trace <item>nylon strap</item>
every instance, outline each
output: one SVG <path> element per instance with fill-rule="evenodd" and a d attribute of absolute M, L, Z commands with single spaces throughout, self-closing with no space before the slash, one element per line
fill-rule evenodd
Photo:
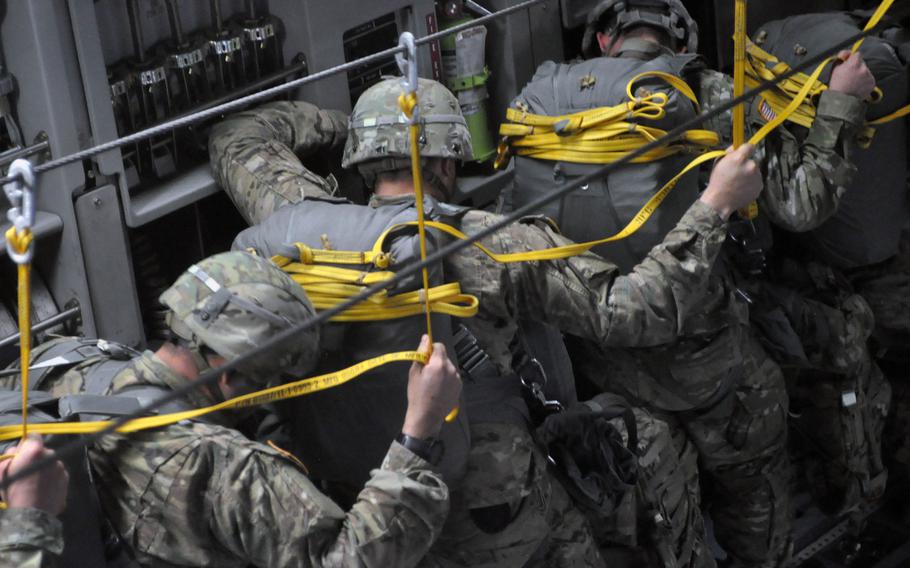
<path fill-rule="evenodd" d="M 211 413 L 225 410 L 245 408 L 289 399 L 317 392 L 342 385 L 371 370 L 390 363 L 408 361 L 426 363 L 428 359 L 428 354 L 415 351 L 406 351 L 386 354 L 361 362 L 342 370 L 262 390 L 225 401 L 211 406 L 174 413 L 138 418 L 127 422 L 116 431 L 120 433 L 128 433 L 167 426 L 186 420 L 191 420 Z M 90 434 L 101 430 L 110 425 L 111 421 L 90 421 L 86 422 L 56 422 L 31 424 L 30 432 L 48 435 L 69 435 Z M 0 441 L 16 439 L 21 433 L 21 425 L 0 426 Z"/>
<path fill-rule="evenodd" d="M 399 97 L 399 105 L 403 113 L 409 120 L 409 141 L 413 184 L 414 188 L 419 240 L 420 260 L 425 261 L 427 256 L 425 216 L 419 141 L 420 126 L 414 115 L 419 103 L 415 84 L 410 92 L 404 94 Z M 424 266 L 421 271 L 423 287 L 423 300 L 427 331 L 430 345 L 433 345 L 432 320 L 432 312 L 429 301 L 430 292 L 428 267 Z M 413 60 L 410 64 L 417 64 Z"/>
<path fill-rule="evenodd" d="M 423 313 L 427 305 L 432 313 L 438 313 L 460 318 L 469 318 L 475 316 L 480 306 L 477 297 L 463 293 L 459 283 L 453 282 L 421 290 L 390 295 L 386 289 L 330 319 L 336 322 L 355 322 L 378 321 L 414 316 Z M 292 260 L 282 256 L 275 256 L 270 259 L 305 290 L 314 307 L 318 310 L 329 309 L 360 293 L 365 287 L 391 279 L 396 273 L 387 271 L 379 272 L 367 272 L 328 266 L 312 265 Z M 391 232 L 385 231 L 380 240 Z"/>
<path fill-rule="evenodd" d="M 746 30 L 747 8 L 746 0 L 735 0 L 734 51 L 734 70 L 733 93 L 734 98 L 740 97 L 745 92 L 745 75 L 747 34 Z M 742 103 L 733 108 L 733 128 L 732 133 L 733 147 L 738 148 L 744 144 L 746 135 L 745 103 Z M 759 210 L 756 202 L 753 202 L 737 212 L 743 219 L 750 220 L 754 219 L 758 216 Z"/>
<path fill-rule="evenodd" d="M 507 110 L 507 122 L 501 125 L 500 133 L 504 138 L 498 149 L 496 167 L 500 169 L 506 165 L 511 151 L 517 155 L 546 160 L 579 163 L 612 163 L 632 151 L 665 135 L 667 131 L 639 123 L 634 120 L 659 120 L 665 116 L 669 96 L 663 92 L 646 92 L 638 97 L 633 92 L 634 86 L 643 79 L 651 77 L 661 79 L 691 101 L 700 112 L 700 106 L 696 96 L 687 83 L 677 76 L 665 72 L 651 71 L 634 76 L 626 85 L 627 102 L 609 107 L 602 107 L 567 115 L 555 116 L 540 115 L 513 108 Z M 719 136 L 710 130 L 689 130 L 679 139 L 635 159 L 632 163 L 647 163 L 681 153 L 699 153 L 719 144 Z"/>
<path fill-rule="evenodd" d="M 18 264 L 18 281 L 17 285 L 18 313 L 20 336 L 20 361 L 30 362 L 31 342 L 31 313 L 30 290 L 30 272 L 31 264 L 30 260 Z M 5 236 L 9 244 L 17 254 L 24 255 L 28 252 L 34 237 L 30 229 L 26 228 L 20 231 L 14 225 L 6 231 Z M 21 411 L 22 421 L 20 429 L 21 438 L 25 439 L 28 433 L 27 409 L 28 405 L 28 380 L 29 370 L 27 362 L 22 372 L 22 407 Z"/>
<path fill-rule="evenodd" d="M 601 239 L 584 243 L 577 243 L 540 250 L 514 253 L 497 253 L 477 242 L 472 244 L 493 260 L 504 264 L 520 262 L 564 259 L 582 254 L 596 246 L 626 238 L 638 231 L 648 220 L 661 204 L 682 176 L 706 162 L 722 156 L 726 153 L 718 150 L 703 154 L 694 160 L 649 199 L 628 224 L 619 232 L 611 236 Z M 428 221 L 425 226 L 439 230 L 455 238 L 464 240 L 468 238 L 466 234 L 454 227 L 440 222 Z M 415 222 L 396 225 L 393 229 L 409 226 L 413 226 Z"/>

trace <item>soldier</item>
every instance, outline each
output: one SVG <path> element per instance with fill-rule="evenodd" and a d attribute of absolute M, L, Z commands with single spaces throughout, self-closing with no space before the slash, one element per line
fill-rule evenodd
<path fill-rule="evenodd" d="M 348 513 L 322 494 L 288 453 L 251 441 L 232 428 L 239 418 L 231 411 L 130 435 L 109 435 L 90 448 L 89 455 L 103 511 L 131 555 L 143 565 L 220 566 L 411 566 L 421 559 L 442 528 L 449 506 L 449 491 L 427 459 L 395 441 Z M 41 369 L 36 386 L 60 396 L 75 393 L 110 395 L 102 400 L 132 397 L 144 402 L 184 385 L 205 371 L 241 356 L 275 335 L 313 316 L 313 307 L 299 286 L 270 262 L 241 251 L 216 255 L 191 266 L 160 298 L 170 310 L 166 321 L 178 340 L 130 359 L 116 360 L 117 346 L 103 341 L 100 347 L 84 342 L 56 341 L 37 352 L 36 356 L 68 359 L 68 366 Z M 195 391 L 170 411 L 202 407 L 264 387 L 269 381 L 289 376 L 299 378 L 312 367 L 318 352 L 318 330 L 310 330 L 275 350 L 262 353 L 219 378 L 217 385 Z M 435 436 L 459 395 L 460 381 L 441 344 L 436 346 L 428 365 L 413 365 L 408 386 L 408 411 L 401 432 L 418 440 Z"/>
<path fill-rule="evenodd" d="M 616 389 L 675 417 L 699 450 L 701 467 L 712 482 L 711 511 L 717 537 L 734 566 L 774 564 L 786 553 L 790 522 L 786 444 L 787 395 L 781 371 L 764 351 L 747 325 L 747 307 L 741 298 L 746 296 L 733 281 L 729 269 L 718 270 L 713 285 L 727 292 L 727 302 L 705 303 L 702 310 L 681 325 L 681 341 L 669 348 L 620 352 L 610 349 L 605 362 L 590 357 L 590 347 L 579 357 L 589 363 L 587 376 L 605 388 Z M 582 47 L 588 61 L 577 65 L 543 66 L 518 100 L 536 113 L 534 105 L 547 107 L 549 99 L 532 88 L 556 85 L 559 115 L 610 104 L 597 98 L 600 89 L 606 97 L 612 84 L 624 84 L 639 72 L 657 69 L 683 76 L 701 95 L 701 104 L 707 109 L 732 98 L 732 85 L 728 77 L 706 70 L 694 55 L 697 49 L 697 26 L 680 2 L 672 0 L 603 1 L 590 13 Z M 813 192 L 840 193 L 852 169 L 845 157 L 845 137 L 862 123 L 862 101 L 852 94 L 832 91 L 823 94 L 818 121 L 805 145 L 794 140 L 787 147 L 763 145 L 758 148 L 767 190 L 760 201 L 771 216 L 793 214 L 792 196 Z M 672 158 L 661 163 L 624 168 L 634 173 L 604 182 L 607 189 L 601 195 L 595 182 L 580 195 L 576 215 L 559 219 L 573 238 L 587 240 L 610 234 L 609 216 L 589 214 L 593 207 L 631 210 L 619 220 L 625 220 L 686 163 Z M 645 229 L 618 246 L 604 246 L 603 254 L 627 259 L 623 267 L 631 267 L 678 216 L 680 195 L 695 190 L 691 176 L 683 178 Z M 862 88 L 868 72 L 857 55 L 835 71 L 844 90 Z M 685 117 L 687 100 L 674 92 L 677 107 L 667 107 Z M 570 81 L 583 71 L 596 79 L 577 84 Z M 710 125 L 706 127 L 729 136 L 731 125 Z M 624 80 L 608 75 L 612 72 L 627 72 Z M 516 178 L 522 180 L 521 162 L 516 167 Z M 564 77 L 565 83 L 554 83 L 551 77 Z M 568 197 L 562 211 L 570 210 Z M 605 204 L 593 204 L 598 196 Z"/>
<path fill-rule="evenodd" d="M 465 388 L 471 443 L 465 476 L 453 491 L 453 507 L 443 534 L 427 561 L 431 565 L 521 566 L 527 563 L 573 566 L 601 565 L 589 531 L 562 488 L 549 474 L 545 459 L 528 432 L 528 410 L 522 398 L 520 381 L 512 362 L 517 323 L 520 317 L 552 323 L 566 331 L 611 345 L 654 345 L 675 339 L 678 322 L 694 309 L 702 294 L 731 210 L 761 190 L 747 146 L 718 162 L 708 188 L 669 235 L 629 276 L 620 276 L 616 266 L 590 253 L 558 261 L 500 264 L 473 247 L 448 257 L 441 266 L 447 280 L 458 282 L 464 292 L 480 298 L 480 314 L 462 321 L 477 359 L 462 372 L 477 378 Z M 301 102 L 274 103 L 233 116 L 215 127 L 209 143 L 214 175 L 248 219 L 258 220 L 275 211 L 261 224 L 240 234 L 233 245 L 273 255 L 292 242 L 328 243 L 366 241 L 356 246 L 369 246 L 388 225 L 377 223 L 378 216 L 413 203 L 413 182 L 408 160 L 407 129 L 397 103 L 402 87 L 397 79 L 387 79 L 365 91 L 351 116 L 343 166 L 357 168 L 373 192 L 369 206 L 357 206 L 329 195 L 326 182 L 311 183 L 313 176 L 294 154 L 297 147 L 315 138 L 337 142 L 344 117 Z M 423 123 L 421 152 L 429 215 L 454 225 L 470 235 L 501 219 L 496 214 L 450 206 L 459 161 L 471 157 L 471 143 L 456 97 L 435 81 L 421 80 L 418 91 Z M 528 218 L 481 240 L 487 248 L 502 253 L 543 249 L 570 243 L 540 218 Z M 370 220 L 348 225 L 343 217 Z"/>
<path fill-rule="evenodd" d="M 66 505 L 68 474 L 62 463 L 58 461 L 52 466 L 46 467 L 29 476 L 11 484 L 2 491 L 2 499 L 7 509 L 0 511 L 0 565 L 24 568 L 49 568 L 55 565 L 54 559 L 61 554 L 63 547 L 62 525 L 57 518 Z M 0 480 L 16 473 L 40 459 L 53 455 L 53 451 L 45 448 L 39 436 L 29 436 L 15 449 L 13 458 L 0 463 Z"/>
<path fill-rule="evenodd" d="M 814 119 L 809 124 L 788 121 L 765 140 L 763 168 L 766 186 L 759 227 L 773 225 L 773 244 L 766 238 L 767 265 L 760 278 L 755 273 L 747 285 L 755 302 L 750 314 L 769 352 L 785 369 L 792 401 L 791 428 L 805 449 L 800 458 L 816 503 L 830 515 L 841 514 L 882 496 L 888 474 L 882 456 L 882 430 L 890 407 L 891 387 L 872 357 L 867 341 L 873 329 L 873 311 L 865 298 L 856 293 L 842 270 L 876 262 L 896 253 L 900 230 L 906 218 L 905 124 L 898 122 L 877 126 L 869 147 L 867 121 L 885 116 L 907 102 L 907 68 L 888 36 L 895 28 L 886 26 L 885 31 L 866 38 L 858 53 L 841 52 L 835 65 L 820 76 L 826 88 L 818 98 Z M 792 66 L 834 43 L 859 33 L 868 14 L 832 12 L 807 14 L 761 25 L 754 37 L 757 46 Z M 702 91 L 706 104 L 714 104 L 733 95 L 729 77 L 708 73 Z M 778 113 L 770 99 L 759 97 L 749 106 L 749 126 L 756 131 Z M 731 117 L 725 114 L 713 126 L 725 136 L 730 131 Z M 812 167 L 796 168 L 801 156 L 820 155 Z M 880 87 L 881 99 L 867 105 L 876 86 Z"/>

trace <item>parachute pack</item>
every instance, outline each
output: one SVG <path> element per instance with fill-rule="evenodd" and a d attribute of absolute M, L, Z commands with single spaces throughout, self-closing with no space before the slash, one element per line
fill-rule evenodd
<path fill-rule="evenodd" d="M 331 389 L 281 404 L 281 412 L 288 421 L 296 444 L 295 451 L 304 461 L 314 477 L 352 488 L 362 487 L 401 429 L 407 406 L 408 363 L 388 364 L 367 374 L 343 390 Z M 417 219 L 413 201 L 405 200 L 397 206 L 367 207 L 338 200 L 308 200 L 303 207 L 290 206 L 277 210 L 266 222 L 241 232 L 232 244 L 235 249 L 252 249 L 262 256 L 300 257 L 298 243 L 322 251 L 369 251 L 388 228 Z M 323 327 L 322 356 L 316 371 L 333 370 L 392 351 L 412 349 L 426 329 L 419 311 L 415 316 L 376 321 L 336 322 Z M 440 467 L 448 483 L 456 483 L 463 475 L 470 441 L 466 417 L 461 416 L 444 426 L 440 436 L 445 448 Z M 389 265 L 381 269 L 374 263 L 325 265 L 370 272 L 394 271 L 419 260 L 418 237 L 415 227 L 407 227 L 384 242 Z M 466 210 L 426 199 L 427 216 L 431 219 L 455 219 Z M 433 325 L 439 340 L 451 347 L 451 325 L 449 316 L 434 314 Z M 388 292 L 390 297 L 418 290 L 421 286 L 419 273 Z M 431 286 L 443 282 L 442 265 L 437 265 L 430 272 Z M 428 233 L 428 247 L 431 252 L 441 245 Z M 310 293 L 314 285 L 303 287 Z"/>
<path fill-rule="evenodd" d="M 826 262 L 840 268 L 852 268 L 880 262 L 896 254 L 907 205 L 906 189 L 907 169 L 907 132 L 905 119 L 876 126 L 871 145 L 867 148 L 855 148 L 850 157 L 858 169 L 853 185 L 847 191 L 835 216 L 807 236 L 810 248 Z M 765 24 L 754 36 L 757 45 L 791 67 L 800 63 L 833 43 L 851 37 L 863 28 L 863 19 L 857 14 L 839 13 L 801 15 Z M 886 30 L 877 36 L 867 37 L 859 50 L 876 79 L 877 85 L 883 94 L 882 99 L 868 105 L 867 120 L 873 120 L 888 115 L 906 104 L 910 88 L 910 75 L 907 61 L 901 57 L 895 44 L 886 38 L 894 36 Z M 830 67 L 819 79 L 825 83 L 830 81 Z"/>
<path fill-rule="evenodd" d="M 642 73 L 656 71 L 678 76 L 696 60 L 694 56 L 662 55 L 649 61 L 628 57 L 598 58 L 574 64 L 544 63 L 511 106 L 519 112 L 556 117 L 604 107 L 612 107 L 628 102 L 627 84 Z M 619 231 L 653 195 L 689 163 L 691 155 L 681 154 L 627 165 L 565 196 L 541 212 L 556 220 L 562 232 L 576 242 L 588 242 Z M 624 270 L 629 270 L 673 228 L 698 195 L 697 172 L 690 172 L 681 179 L 644 226 L 629 238 L 596 247 L 594 251 L 609 258 Z M 530 202 L 563 183 L 590 173 L 601 167 L 603 162 L 578 163 L 574 161 L 543 159 L 519 153 L 515 158 L 515 193 L 513 199 L 516 208 Z M 667 100 L 660 118 L 631 118 L 629 123 L 668 130 L 698 114 L 695 105 L 673 87 L 647 76 L 632 85 L 632 93 L 637 97 L 659 92 L 666 93 Z"/>

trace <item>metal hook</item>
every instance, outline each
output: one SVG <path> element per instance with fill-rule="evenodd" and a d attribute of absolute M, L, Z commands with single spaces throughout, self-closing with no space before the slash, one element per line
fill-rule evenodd
<path fill-rule="evenodd" d="M 15 180 L 4 185 L 4 191 L 11 206 L 7 214 L 8 219 L 20 233 L 33 227 L 35 219 L 35 201 L 34 197 L 35 173 L 32 165 L 28 160 L 19 158 L 10 165 L 7 175 Z M 9 257 L 18 264 L 31 262 L 33 247 L 29 246 L 27 252 L 20 254 L 13 250 L 11 243 L 7 240 L 6 247 Z"/>
<path fill-rule="evenodd" d="M 407 94 L 417 93 L 418 85 L 417 48 L 415 38 L 411 32 L 403 32 L 400 37 L 398 46 L 406 48 L 408 54 L 396 53 L 395 56 L 396 62 L 402 75 L 402 86 Z M 418 109 L 416 107 L 409 122 L 414 123 L 417 119 Z"/>

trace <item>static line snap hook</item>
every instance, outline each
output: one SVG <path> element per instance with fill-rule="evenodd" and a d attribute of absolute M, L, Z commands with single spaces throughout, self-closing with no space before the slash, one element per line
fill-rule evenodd
<path fill-rule="evenodd" d="M 10 165 L 7 175 L 14 180 L 4 185 L 4 191 L 11 206 L 7 215 L 15 230 L 17 237 L 26 238 L 34 224 L 35 218 L 35 201 L 34 196 L 35 174 L 32 164 L 26 159 L 17 159 Z M 16 250 L 8 237 L 6 244 L 7 253 L 12 260 L 18 264 L 24 264 L 31 261 L 33 248 L 30 244 L 26 245 L 26 250 Z"/>
<path fill-rule="evenodd" d="M 396 53 L 395 58 L 400 71 L 402 74 L 402 79 L 401 83 L 406 95 L 411 96 L 416 94 L 418 90 L 418 81 L 417 48 L 415 38 L 411 32 L 403 32 L 400 37 L 398 46 L 406 48 L 406 56 L 401 53 Z M 417 119 L 418 110 L 415 106 L 409 119 L 409 123 L 414 123 Z"/>

